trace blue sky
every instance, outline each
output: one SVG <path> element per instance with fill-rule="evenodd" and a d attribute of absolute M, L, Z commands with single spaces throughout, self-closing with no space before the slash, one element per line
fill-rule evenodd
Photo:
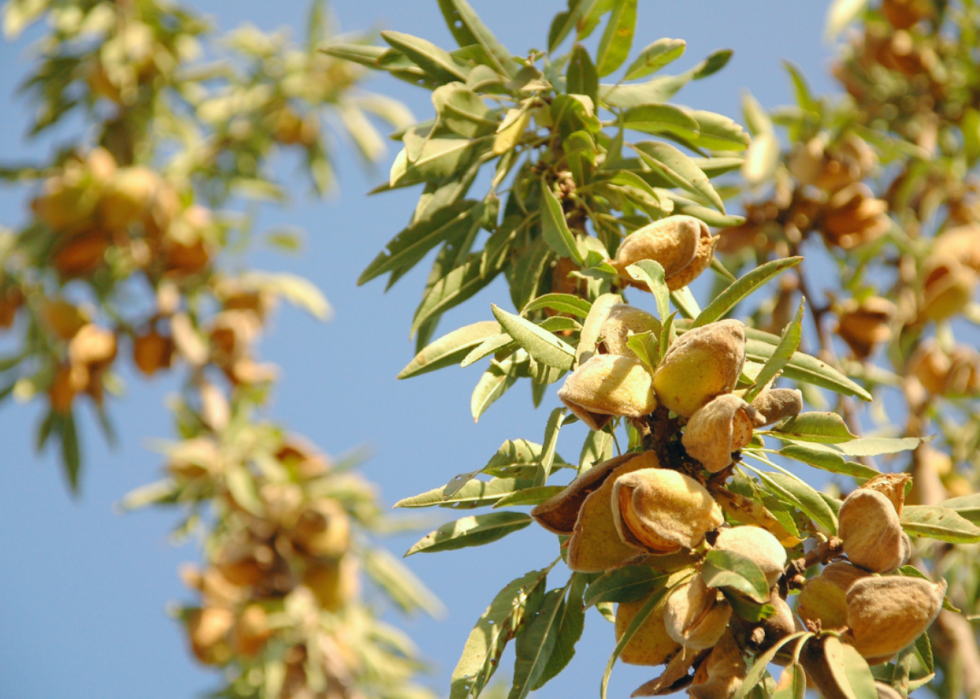
<path fill-rule="evenodd" d="M 6 455 L 0 502 L 0 546 L 5 574 L 0 579 L 0 699 L 76 697 L 107 699 L 194 697 L 219 685 L 218 675 L 193 663 L 180 629 L 164 612 L 169 601 L 191 598 L 178 581 L 177 566 L 199 556 L 193 543 L 175 549 L 167 539 L 175 514 L 165 511 L 118 515 L 112 507 L 127 491 L 159 477 L 160 459 L 146 447 L 151 438 L 168 437 L 172 426 L 163 401 L 174 385 L 159 380 L 148 383 L 129 377 L 127 396 L 113 408 L 122 444 L 108 450 L 91 419 L 82 420 L 87 463 L 80 499 L 69 498 L 55 458 L 33 454 L 32 436 L 40 405 L 5 404 L 0 410 L 0 430 Z M 372 453 L 362 472 L 378 484 L 386 504 L 441 484 L 458 474 L 482 466 L 504 439 L 523 437 L 540 442 L 548 412 L 558 404 L 552 390 L 539 410 L 532 410 L 527 387 L 519 384 L 474 424 L 469 414 L 469 396 L 483 368 L 449 369 L 401 382 L 394 377 L 414 354 L 407 330 L 427 272 L 424 264 L 384 295 L 382 280 L 356 288 L 357 275 L 404 224 L 418 193 L 408 189 L 368 199 L 365 192 L 385 179 L 394 148 L 374 172 L 365 172 L 349 148 L 337 147 L 340 190 L 324 202 L 306 195 L 302 183 L 290 209 L 263 211 L 261 225 L 291 224 L 307 230 L 305 251 L 298 257 L 253 254 L 253 265 L 304 274 L 324 290 L 336 310 L 332 322 L 320 325 L 299 311 L 283 307 L 262 347 L 262 356 L 284 368 L 271 415 L 336 455 L 363 445 Z M 835 89 L 828 76 L 830 47 L 821 42 L 825 3 L 747 2 L 641 2 L 635 46 L 641 47 L 661 37 L 685 38 L 689 49 L 677 66 L 687 68 L 716 48 L 734 48 L 733 61 L 719 74 L 685 88 L 674 101 L 741 119 L 739 97 L 746 88 L 767 108 L 790 102 L 792 94 L 781 61 L 788 58 L 803 68 L 817 93 Z M 410 558 L 407 563 L 443 600 L 449 611 L 446 620 L 400 619 L 433 666 L 428 683 L 442 694 L 472 624 L 499 589 L 516 576 L 547 564 L 556 554 L 555 538 L 532 526 L 500 545 Z M 395 29 L 452 46 L 435 0 L 335 2 L 332 7 L 344 30 Z M 515 54 L 544 44 L 551 17 L 566 4 L 557 0 L 470 0 L 498 36 Z M 23 141 L 27 105 L 13 93 L 26 70 L 28 39 L 0 44 L 0 123 L 6 124 L 0 162 L 24 158 L 48 146 Z M 572 666 L 542 690 L 540 696 L 593 696 L 614 643 L 611 625 L 593 613 Z M 274 3 L 209 0 L 193 4 L 225 30 L 247 21 L 265 29 L 301 26 L 307 11 L 306 0 L 280 0 Z M 444 318 L 439 333 L 489 317 L 491 301 L 510 307 L 502 279 Z M 431 110 L 428 93 L 380 76 L 367 86 L 405 101 L 418 117 L 427 118 Z M 614 674 L 609 696 L 624 696 L 653 675 L 648 669 L 621 667 Z M 25 193 L 0 190 L 0 224 L 14 225 L 26 215 Z M 576 457 L 583 435 L 580 424 L 563 435 L 558 452 Z M 391 537 L 387 545 L 400 554 L 422 533 Z"/>

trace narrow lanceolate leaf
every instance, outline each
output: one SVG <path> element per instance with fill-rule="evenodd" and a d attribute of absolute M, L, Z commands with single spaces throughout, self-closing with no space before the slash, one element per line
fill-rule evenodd
<path fill-rule="evenodd" d="M 758 656 L 744 678 L 740 686 L 731 699 L 745 699 L 762 680 L 764 676 L 768 666 L 783 647 L 795 641 L 800 643 L 805 642 L 806 638 L 814 635 L 806 631 L 800 631 L 784 637 L 778 641 L 764 653 Z"/>
<path fill-rule="evenodd" d="M 755 290 L 786 269 L 796 266 L 802 261 L 803 257 L 791 257 L 771 261 L 764 264 L 743 276 L 720 293 L 701 313 L 695 320 L 692 327 L 699 327 L 716 321 L 722 318 L 741 301 Z"/>
<path fill-rule="evenodd" d="M 526 315 L 532 311 L 544 308 L 548 308 L 563 313 L 568 313 L 583 318 L 587 318 L 592 306 L 590 302 L 572 294 L 556 293 L 550 293 L 538 297 L 526 305 L 522 311 L 522 315 Z"/>
<path fill-rule="evenodd" d="M 800 306 L 792 322 L 784 329 L 780 341 L 772 355 L 767 361 L 755 379 L 755 385 L 749 389 L 743 397 L 746 402 L 750 403 L 763 389 L 767 384 L 778 376 L 789 362 L 799 347 L 802 336 L 802 324 L 805 306 L 805 299 L 801 298 Z"/>
<path fill-rule="evenodd" d="M 617 643 L 607 663 L 600 686 L 600 699 L 606 699 L 609 679 L 616 661 L 637 632 L 643 625 L 663 598 L 675 585 L 670 586 L 672 587 L 655 590 L 637 613 Z M 684 578 L 675 583 L 680 584 Z"/>
<path fill-rule="evenodd" d="M 573 0 L 569 5 L 569 10 L 558 14 L 555 18 L 549 32 L 548 49 L 552 54 L 562 42 L 592 10 L 599 0 Z"/>
<path fill-rule="evenodd" d="M 81 468 L 81 455 L 73 412 L 69 412 L 61 419 L 61 435 L 62 459 L 70 487 L 73 495 L 77 495 L 79 486 L 79 475 Z"/>
<path fill-rule="evenodd" d="M 617 294 L 606 293 L 599 296 L 593 303 L 583 326 L 576 351 L 575 362 L 578 367 L 594 354 L 601 328 L 612 306 L 622 302 L 622 297 Z"/>
<path fill-rule="evenodd" d="M 773 693 L 773 699 L 805 699 L 807 684 L 806 674 L 802 666 L 798 663 L 793 663 L 785 668 L 778 684 L 782 686 Z"/>
<path fill-rule="evenodd" d="M 548 662 L 532 690 L 538 690 L 564 669 L 575 654 L 575 646 L 583 633 L 585 611 L 582 601 L 588 575 L 581 573 L 573 573 L 567 587 L 568 591 L 566 599 L 563 603 L 556 621 L 556 640 Z"/>
<path fill-rule="evenodd" d="M 567 587 L 549 591 L 545 595 L 540 608 L 535 616 L 526 622 L 526 628 L 517 637 L 515 648 L 516 657 L 513 682 L 508 699 L 524 699 L 543 674 L 558 638 L 557 634 Z"/>
<path fill-rule="evenodd" d="M 780 152 L 780 145 L 777 137 L 773 131 L 764 131 L 756 136 L 750 145 L 741 168 L 742 175 L 750 185 L 757 185 L 769 181 L 775 173 L 779 164 Z"/>
<path fill-rule="evenodd" d="M 446 608 L 434 593 L 427 588 L 403 562 L 384 549 L 369 549 L 363 557 L 363 564 L 366 572 L 402 610 L 410 613 L 420 609 L 435 618 L 443 618 L 446 614 Z"/>
<path fill-rule="evenodd" d="M 913 450 L 924 442 L 931 441 L 932 437 L 922 438 L 909 437 L 905 438 L 865 437 L 834 445 L 833 448 L 843 454 L 860 457 L 865 456 L 875 456 Z"/>
<path fill-rule="evenodd" d="M 449 485 L 435 488 L 415 496 L 403 499 L 395 503 L 394 508 L 420 508 L 438 506 L 465 509 L 493 505 L 510 495 L 529 486 L 532 482 L 527 479 L 507 477 L 503 478 L 495 478 L 489 481 L 466 479 L 463 486 L 447 493 Z"/>
<path fill-rule="evenodd" d="M 545 585 L 551 566 L 545 569 L 531 572 L 511 582 L 499 592 L 473 628 L 451 677 L 450 699 L 469 699 L 478 696 L 493 674 L 505 649 L 506 645 L 524 622 L 524 608 L 527 598 Z"/>
<path fill-rule="evenodd" d="M 505 496 L 496 502 L 493 506 L 494 509 L 505 507 L 526 506 L 534 506 L 544 502 L 564 490 L 566 486 L 530 486 L 514 492 Z"/>
<path fill-rule="evenodd" d="M 399 380 L 423 374 L 458 363 L 470 352 L 488 338 L 500 333 L 500 325 L 495 321 L 481 321 L 453 331 L 437 339 L 420 352 L 398 375 Z"/>
<path fill-rule="evenodd" d="M 622 603 L 636 601 L 642 599 L 653 590 L 667 586 L 672 574 L 647 566 L 625 566 L 607 572 L 590 584 L 585 593 L 583 601 L 587 608 L 603 602 Z"/>
<path fill-rule="evenodd" d="M 865 389 L 843 374 L 815 357 L 797 351 L 782 372 L 784 377 L 822 387 L 844 395 L 855 396 L 870 402 L 872 397 Z M 746 358 L 751 361 L 764 364 L 772 354 L 781 339 L 776 336 L 753 328 L 746 328 Z"/>
<path fill-rule="evenodd" d="M 465 368 L 482 359 L 498 352 L 506 353 L 516 348 L 517 344 L 509 334 L 505 333 L 498 333 L 487 338 L 481 343 L 470 351 L 460 362 L 460 367 Z"/>
<path fill-rule="evenodd" d="M 556 452 L 558 437 L 562 426 L 567 415 L 566 408 L 557 408 L 552 411 L 546 426 L 538 472 L 535 477 L 534 485 L 540 487 L 545 485 L 550 475 Z"/>
<path fill-rule="evenodd" d="M 400 232 L 362 273 L 357 282 L 359 286 L 386 273 L 403 268 L 410 268 L 423 258 L 428 252 L 454 234 L 470 228 L 473 224 L 471 213 L 477 202 L 471 201 L 459 201 L 408 227 Z"/>
<path fill-rule="evenodd" d="M 826 655 L 827 664 L 843 695 L 849 699 L 879 699 L 874 677 L 866 661 L 852 645 L 843 643 L 835 636 L 828 636 L 824 641 L 824 651 Z"/>
<path fill-rule="evenodd" d="M 908 533 L 954 543 L 974 543 L 980 541 L 980 527 L 959 514 L 954 510 L 938 506 L 918 506 L 910 505 L 903 508 L 900 517 L 902 526 Z"/>
<path fill-rule="evenodd" d="M 687 139 L 692 140 L 698 136 L 700 127 L 698 122 L 686 112 L 677 107 L 666 104 L 660 105 L 646 105 L 627 110 L 624 114 L 624 123 L 627 128 L 650 134 L 672 133 Z"/>
<path fill-rule="evenodd" d="M 629 336 L 627 340 L 627 345 L 646 366 L 651 373 L 655 372 L 660 360 L 661 352 L 661 337 L 656 337 L 652 331 L 645 331 L 645 332 Z"/>
<path fill-rule="evenodd" d="M 493 314 L 504 329 L 508 333 L 537 361 L 558 369 L 565 370 L 571 368 L 575 354 L 574 348 L 547 331 L 525 319 L 492 305 Z"/>
<path fill-rule="evenodd" d="M 868 479 L 878 476 L 879 472 L 858 462 L 848 461 L 842 455 L 799 444 L 791 444 L 782 448 L 779 452 L 782 455 L 821 469 L 826 471 L 860 478 Z"/>
<path fill-rule="evenodd" d="M 581 265 L 584 261 L 575 243 L 575 238 L 567 224 L 562 207 L 546 182 L 542 181 L 541 189 L 544 206 L 541 213 L 542 236 L 551 248 L 562 257 L 571 258 Z"/>
<path fill-rule="evenodd" d="M 694 141 L 694 145 L 710 150 L 741 151 L 746 149 L 750 143 L 750 137 L 738 123 L 728 117 L 708 111 L 695 110 L 689 113 L 699 123 L 699 137 Z"/>
<path fill-rule="evenodd" d="M 459 21 L 469 32 L 476 41 L 486 52 L 496 70 L 503 75 L 516 76 L 518 69 L 517 64 L 512 61 L 510 52 L 500 43 L 489 29 L 482 21 L 470 5 L 464 0 L 449 0 L 454 7 Z"/>
<path fill-rule="evenodd" d="M 462 265 L 453 269 L 444 277 L 427 289 L 414 317 L 411 331 L 414 335 L 428 318 L 438 315 L 466 300 L 490 283 L 495 277 L 499 269 L 492 270 L 481 277 L 480 255 L 473 254 Z"/>
<path fill-rule="evenodd" d="M 728 587 L 747 596 L 760 604 L 765 602 L 769 596 L 769 589 L 765 574 L 754 561 L 746 556 L 733 551 L 723 550 L 711 550 L 705 557 L 701 572 L 702 578 L 707 586 L 713 588 Z"/>
<path fill-rule="evenodd" d="M 626 70 L 624 80 L 633 80 L 645 77 L 654 73 L 683 55 L 686 47 L 686 41 L 676 39 L 662 38 L 644 48 Z"/>
<path fill-rule="evenodd" d="M 587 50 L 582 45 L 577 45 L 573 48 L 566 73 L 566 89 L 569 94 L 576 94 L 588 96 L 594 104 L 598 104 L 598 77 L 595 66 Z"/>
<path fill-rule="evenodd" d="M 826 532 L 832 535 L 836 535 L 838 525 L 837 516 L 819 493 L 805 482 L 781 473 L 766 473 L 760 472 L 759 476 L 769 489 L 781 499 L 799 507 L 811 519 Z"/>
<path fill-rule="evenodd" d="M 974 494 L 948 499 L 940 503 L 941 507 L 955 511 L 963 517 L 976 524 L 980 524 L 980 493 L 974 493 Z"/>
<path fill-rule="evenodd" d="M 676 185 L 686 190 L 704 197 L 709 203 L 721 212 L 725 213 L 724 203 L 710 182 L 708 177 L 689 157 L 673 146 L 660 142 L 646 141 L 631 146 L 638 153 L 645 164 L 661 173 Z"/>
<path fill-rule="evenodd" d="M 493 361 L 489 368 L 485 371 L 474 390 L 471 397 L 471 412 L 475 423 L 491 404 L 500 398 L 517 380 L 519 362 L 512 356 L 499 362 Z"/>
<path fill-rule="evenodd" d="M 491 135 L 477 139 L 444 137 L 432 138 L 425 142 L 416 157 L 410 160 L 406 149 L 402 149 L 395 158 L 389 176 L 389 186 L 417 184 L 422 182 L 441 181 L 461 171 L 475 154 L 491 145 Z"/>
<path fill-rule="evenodd" d="M 602 37 L 597 51 L 596 68 L 599 76 L 606 76 L 618 69 L 629 55 L 636 24 L 637 0 L 620 0 L 615 3 L 609 20 Z"/>
<path fill-rule="evenodd" d="M 440 47 L 424 39 L 407 34 L 390 30 L 381 32 L 381 37 L 394 48 L 400 51 L 429 74 L 437 79 L 448 82 L 454 80 L 465 81 L 469 72 L 464 66 L 457 63 L 453 56 Z"/>
<path fill-rule="evenodd" d="M 665 281 L 665 273 L 663 267 L 654 260 L 642 260 L 627 267 L 627 271 L 634 280 L 645 283 L 654 295 L 661 321 L 665 320 L 669 314 L 669 303 L 670 293 Z"/>
<path fill-rule="evenodd" d="M 497 512 L 467 517 L 451 522 L 428 534 L 411 547 L 404 555 L 408 556 L 420 552 L 429 553 L 482 545 L 496 541 L 511 533 L 527 527 L 533 520 L 530 515 L 516 512 Z"/>
<path fill-rule="evenodd" d="M 783 434 L 792 439 L 809 442 L 832 444 L 855 440 L 856 436 L 852 434 L 841 416 L 831 412 L 804 412 L 782 421 L 771 428 L 772 432 Z"/>

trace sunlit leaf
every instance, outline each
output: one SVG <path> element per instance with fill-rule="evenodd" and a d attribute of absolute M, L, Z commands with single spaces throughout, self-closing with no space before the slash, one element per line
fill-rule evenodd
<path fill-rule="evenodd" d="M 711 184 L 706 174 L 686 155 L 671 145 L 661 142 L 645 141 L 631 146 L 648 166 L 662 173 L 675 185 L 704 197 L 720 212 L 725 213 L 724 204 L 717 192 Z"/>
<path fill-rule="evenodd" d="M 744 298 L 786 269 L 796 266 L 802 261 L 803 257 L 790 257 L 770 261 L 756 268 L 739 279 L 715 297 L 694 321 L 692 328 L 703 326 L 721 319 Z"/>
<path fill-rule="evenodd" d="M 728 587 L 747 596 L 760 604 L 766 602 L 769 597 L 769 587 L 765 574 L 752 559 L 734 551 L 717 549 L 708 552 L 702 565 L 701 574 L 705 584 L 712 588 Z"/>
<path fill-rule="evenodd" d="M 460 362 L 474 347 L 478 346 L 487 338 L 500 332 L 500 325 L 495 321 L 481 321 L 448 333 L 430 344 L 421 352 L 398 374 L 397 379 L 403 379 L 427 373 Z"/>
<path fill-rule="evenodd" d="M 900 517 L 902 526 L 908 533 L 954 543 L 975 543 L 980 541 L 980 527 L 967 519 L 954 510 L 939 506 L 906 505 L 902 510 Z"/>
<path fill-rule="evenodd" d="M 641 50 L 637 57 L 627 69 L 624 77 L 627 81 L 642 78 L 654 73 L 683 55 L 686 47 L 686 42 L 678 39 L 663 38 L 656 41 Z"/>
<path fill-rule="evenodd" d="M 537 325 L 525 319 L 492 305 L 493 314 L 504 329 L 508 333 L 537 361 L 559 369 L 569 369 L 574 361 L 575 351 L 571 346 Z"/>
<path fill-rule="evenodd" d="M 743 399 L 749 403 L 773 380 L 779 375 L 795 354 L 800 344 L 802 337 L 802 323 L 805 306 L 805 299 L 801 298 L 800 306 L 794 318 L 784 330 L 779 343 L 773 353 L 755 379 L 755 385 L 745 392 Z M 832 421 L 834 418 L 826 418 Z"/>
<path fill-rule="evenodd" d="M 408 556 L 420 552 L 430 553 L 483 545 L 498 540 L 511 533 L 527 527 L 533 520 L 529 514 L 505 511 L 465 517 L 446 524 L 427 535 L 410 547 L 404 556 Z"/>
<path fill-rule="evenodd" d="M 596 69 L 599 76 L 605 76 L 613 72 L 622 65 L 628 56 L 631 47 L 636 24 L 637 0 L 618 0 L 615 4 L 597 50 Z"/>

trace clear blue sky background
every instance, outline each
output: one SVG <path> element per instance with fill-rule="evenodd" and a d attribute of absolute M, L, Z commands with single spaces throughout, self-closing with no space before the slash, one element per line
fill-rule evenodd
<path fill-rule="evenodd" d="M 127 397 L 113 407 L 121 446 L 108 450 L 90 418 L 83 421 L 87 464 L 79 500 L 70 499 L 53 455 L 35 456 L 31 445 L 40 405 L 5 404 L 0 410 L 0 435 L 5 452 L 0 507 L 0 699 L 92 698 L 97 699 L 168 699 L 197 696 L 219 684 L 218 675 L 192 662 L 181 629 L 165 615 L 167 601 L 191 598 L 178 581 L 177 564 L 199 557 L 194 544 L 171 548 L 167 534 L 176 519 L 173 512 L 157 511 L 118 516 L 112 507 L 127 491 L 159 477 L 160 459 L 146 448 L 149 438 L 170 436 L 169 415 L 162 403 L 172 384 L 131 380 Z M 394 377 L 414 353 L 407 334 L 428 266 L 423 264 L 385 296 L 381 280 L 357 289 L 356 276 L 407 220 L 418 193 L 406 190 L 369 199 L 364 192 L 385 179 L 394 148 L 374 173 L 365 173 L 348 147 L 337 149 L 340 192 L 325 203 L 304 195 L 302 184 L 292 208 L 263 213 L 262 225 L 291 224 L 307 229 L 307 247 L 300 257 L 252 256 L 257 267 L 302 273 L 323 289 L 336 308 L 334 320 L 322 326 L 298 311 L 284 307 L 262 349 L 263 357 L 284 367 L 284 378 L 274 400 L 273 416 L 335 455 L 363 445 L 373 452 L 362 472 L 379 485 L 386 504 L 443 483 L 456 474 L 481 467 L 504 439 L 524 437 L 540 442 L 548 413 L 558 403 L 552 390 L 539 411 L 531 410 L 527 387 L 519 384 L 474 425 L 469 413 L 469 395 L 484 368 L 450 369 L 399 383 Z M 765 1 L 737 3 L 699 0 L 680 3 L 642 2 L 635 46 L 639 48 L 661 37 L 684 38 L 689 45 L 678 69 L 689 67 L 716 48 L 733 48 L 735 57 L 722 73 L 684 89 L 674 101 L 740 118 L 739 95 L 748 88 L 766 108 L 790 102 L 791 92 L 781 59 L 800 64 L 818 93 L 836 89 L 828 76 L 830 48 L 821 41 L 826 3 Z M 450 613 L 444 621 L 393 618 L 411 634 L 433 666 L 429 682 L 441 695 L 448 692 L 448 679 L 471 627 L 494 594 L 513 578 L 550 561 L 556 553 L 555 537 L 533 526 L 496 546 L 408 558 L 408 563 L 444 601 Z M 434 0 L 342 0 L 331 7 L 345 30 L 393 28 L 453 46 Z M 552 15 L 566 4 L 558 0 L 470 0 L 499 37 L 515 54 L 544 44 Z M 0 161 L 23 158 L 48 146 L 24 141 L 26 103 L 12 95 L 27 69 L 27 39 L 0 45 L 0 123 L 4 124 Z M 539 692 L 541 697 L 596 696 L 602 671 L 614 644 L 612 627 L 593 611 L 570 669 Z M 265 29 L 303 26 L 307 0 L 279 0 L 269 3 L 209 0 L 192 4 L 226 30 L 248 21 Z M 440 333 L 490 316 L 490 302 L 510 305 L 502 279 L 444 319 Z M 431 114 L 428 93 L 380 76 L 368 87 L 404 100 L 420 119 Z M 609 696 L 622 698 L 653 675 L 650 669 L 621 666 L 614 674 Z M 0 190 L 0 224 L 15 225 L 26 215 L 26 193 Z M 584 436 L 580 425 L 562 435 L 558 452 L 575 459 Z M 420 534 L 389 539 L 390 548 L 401 554 Z"/>

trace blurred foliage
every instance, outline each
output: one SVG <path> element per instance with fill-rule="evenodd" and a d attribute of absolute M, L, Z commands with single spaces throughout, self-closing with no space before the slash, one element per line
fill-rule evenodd
<path fill-rule="evenodd" d="M 377 618 L 378 605 L 437 613 L 441 605 L 394 557 L 372 543 L 371 534 L 387 528 L 374 488 L 351 470 L 352 461 L 335 463 L 300 438 L 260 416 L 277 379 L 276 367 L 257 361 L 255 348 L 280 298 L 325 321 L 331 308 L 313 284 L 296 276 L 249 269 L 242 255 L 256 242 L 293 251 L 301 241 L 292 232 L 272 229 L 255 242 L 253 218 L 258 206 L 285 203 L 287 189 L 273 177 L 275 154 L 286 150 L 302 154 L 303 172 L 320 193 L 334 181 L 323 117 L 334 119 L 367 162 L 379 157 L 383 144 L 368 116 L 400 128 L 410 116 L 398 102 L 357 89 L 364 71 L 315 50 L 329 32 L 326 8 L 314 2 L 305 46 L 297 46 L 282 32 L 269 34 L 247 26 L 218 37 L 209 23 L 181 7 L 154 0 L 61 2 L 13 0 L 4 6 L 4 30 L 11 39 L 39 19 L 48 24 L 34 47 L 33 69 L 21 89 L 33 108 L 30 135 L 56 134 L 60 146 L 47 160 L 4 167 L 2 175 L 32 191 L 27 221 L 0 234 L 0 320 L 9 352 L 0 362 L 4 397 L 47 405 L 36 436 L 37 448 L 59 442 L 68 482 L 76 492 L 83 474 L 76 415 L 90 407 L 112 440 L 112 414 L 123 390 L 121 364 L 130 361 L 139 380 L 165 373 L 180 377 L 179 394 L 171 402 L 177 439 L 163 447 L 167 477 L 127 496 L 125 507 L 175 506 L 185 512 L 177 537 L 200 534 L 205 546 L 203 567 L 184 570 L 184 580 L 200 600 L 181 607 L 178 614 L 198 661 L 225 669 L 225 683 L 213 697 L 428 697 L 428 692 L 410 681 L 422 667 L 414 646 L 402 633 Z M 370 595 L 358 591 L 365 574 L 374 582 Z"/>
<path fill-rule="evenodd" d="M 837 0 L 827 16 L 830 36 L 857 22 L 833 69 L 848 96 L 814 96 L 797 67 L 786 64 L 797 104 L 768 114 L 749 94 L 744 99 L 745 130 L 730 118 L 668 102 L 685 84 L 723 69 L 731 52 L 720 51 L 674 76 L 658 73 L 685 53 L 683 40 L 660 38 L 629 59 L 637 24 L 636 0 L 571 0 L 552 22 L 544 50 L 512 55 L 464 0 L 439 0 L 457 50 L 397 32 L 382 32 L 387 48 L 326 43 L 325 52 L 431 90 L 435 116 L 394 133 L 403 146 L 381 191 L 421 184 L 419 202 L 406 224 L 362 274 L 361 283 L 387 274 L 389 289 L 409 269 L 436 254 L 412 325 L 418 352 L 398 378 L 489 359 L 469 406 L 475 419 L 521 379 L 529 379 L 535 406 L 558 381 L 564 407 L 550 413 L 540 443 L 511 438 L 485 465 L 398 504 L 403 507 L 494 508 L 443 526 L 416 543 L 408 553 L 445 551 L 499 541 L 537 521 L 558 536 L 560 556 L 506 585 L 478 620 L 453 675 L 450 699 L 479 696 L 512 639 L 516 657 L 511 699 L 540 688 L 567 665 L 584 630 L 585 608 L 594 606 L 616 626 L 617 645 L 600 684 L 603 698 L 615 660 L 667 668 L 633 695 L 664 694 L 687 687 L 692 697 L 803 696 L 809 679 L 826 697 L 905 697 L 920 686 L 947 697 L 980 695 L 980 654 L 970 621 L 977 613 L 975 543 L 980 542 L 976 497 L 978 361 L 976 337 L 980 226 L 975 169 L 978 148 L 977 12 L 973 2 Z M 516 313 L 492 305 L 493 318 L 433 338 L 440 316 L 503 276 Z M 592 428 L 576 460 L 558 453 L 561 429 L 579 419 Z M 828 492 L 820 492 L 796 474 L 801 463 L 833 474 Z M 656 316 L 625 304 L 628 286 L 652 293 Z M 727 213 L 726 200 L 742 200 L 745 216 Z M 756 542 L 746 548 L 727 543 L 741 536 Z M 785 667 L 778 680 L 768 673 L 772 662 Z M 601 31 L 595 51 L 582 43 Z"/>

